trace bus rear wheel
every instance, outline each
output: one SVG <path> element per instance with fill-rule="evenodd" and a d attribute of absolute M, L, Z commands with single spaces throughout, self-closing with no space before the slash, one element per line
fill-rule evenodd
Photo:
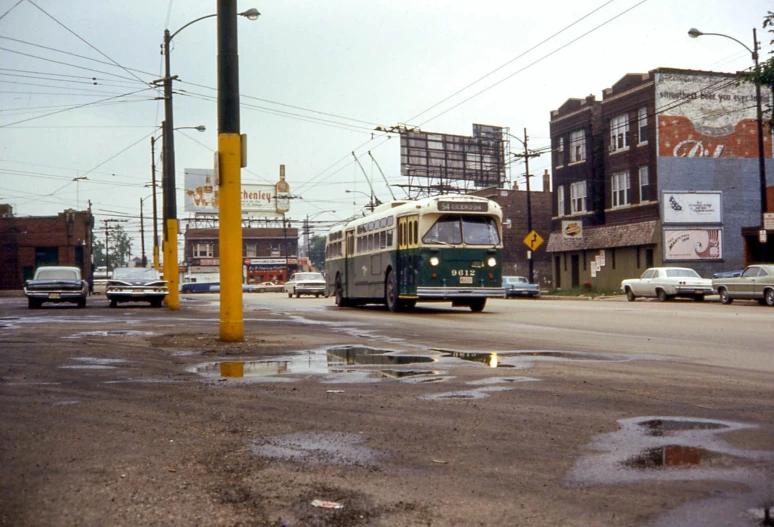
<path fill-rule="evenodd" d="M 400 312 L 402 307 L 399 300 L 397 282 L 394 270 L 390 270 L 385 283 L 385 303 L 391 312 Z"/>
<path fill-rule="evenodd" d="M 475 299 L 470 301 L 469 305 L 471 312 L 481 312 L 484 310 L 486 303 L 486 297 L 481 299 Z"/>

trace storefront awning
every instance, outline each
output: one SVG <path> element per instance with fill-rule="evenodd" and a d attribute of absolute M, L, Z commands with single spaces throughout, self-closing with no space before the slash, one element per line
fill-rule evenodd
<path fill-rule="evenodd" d="M 550 253 L 605 249 L 609 248 L 651 245 L 656 243 L 656 226 L 657 222 L 653 220 L 644 222 L 596 227 L 583 227 L 582 239 L 565 239 L 561 231 L 551 232 L 546 250 Z"/>

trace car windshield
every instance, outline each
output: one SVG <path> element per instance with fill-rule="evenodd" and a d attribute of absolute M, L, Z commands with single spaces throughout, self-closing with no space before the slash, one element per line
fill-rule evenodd
<path fill-rule="evenodd" d="M 323 281 L 324 279 L 321 273 L 300 273 L 295 275 L 295 281 Z"/>
<path fill-rule="evenodd" d="M 436 222 L 425 234 L 421 240 L 425 243 L 436 243 L 454 245 L 461 244 L 463 240 L 466 244 L 477 245 L 497 245 L 500 241 L 496 223 L 493 217 L 485 216 L 458 215 L 443 215 Z"/>
<path fill-rule="evenodd" d="M 120 280 L 154 280 L 158 279 L 158 274 L 156 270 L 147 268 L 116 268 L 113 272 L 113 279 Z"/>
<path fill-rule="evenodd" d="M 80 278 L 77 271 L 69 269 L 43 269 L 38 272 L 36 279 L 39 280 L 79 280 Z"/>
<path fill-rule="evenodd" d="M 666 276 L 676 278 L 701 278 L 701 276 L 695 271 L 691 269 L 666 269 Z"/>

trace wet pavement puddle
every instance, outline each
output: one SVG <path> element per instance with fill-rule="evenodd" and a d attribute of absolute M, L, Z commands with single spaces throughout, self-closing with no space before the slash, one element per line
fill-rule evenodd
<path fill-rule="evenodd" d="M 686 417 L 637 417 L 618 421 L 620 427 L 618 431 L 593 437 L 587 448 L 594 452 L 579 458 L 567 475 L 568 485 L 572 487 L 631 484 L 656 481 L 720 481 L 742 483 L 750 490 L 745 493 L 720 493 L 706 500 L 687 503 L 674 510 L 666 512 L 647 525 L 666 527 L 687 525 L 763 525 L 755 516 L 762 514 L 764 505 L 772 500 L 771 474 L 774 469 L 774 451 L 747 450 L 737 448 L 720 437 L 724 433 L 758 428 L 756 425 L 738 422 Z"/>
<path fill-rule="evenodd" d="M 439 375 L 440 371 L 411 368 L 401 368 L 401 366 L 425 363 L 434 363 L 438 359 L 423 355 L 411 355 L 396 351 L 371 348 L 362 346 L 339 346 L 297 355 L 270 360 L 211 362 L 197 365 L 187 370 L 207 378 L 228 379 L 263 378 L 289 374 L 326 376 L 324 382 L 344 382 L 343 379 L 356 382 L 369 380 L 402 379 L 410 377 Z"/>
<path fill-rule="evenodd" d="M 250 449 L 252 454 L 259 457 L 324 465 L 370 466 L 384 456 L 382 452 L 362 446 L 365 438 L 358 434 L 351 434 L 335 432 L 300 432 L 291 434 L 254 440 L 250 444 Z"/>
<path fill-rule="evenodd" d="M 442 393 L 425 395 L 420 397 L 420 399 L 429 401 L 450 400 L 476 400 L 488 398 L 490 392 L 497 392 L 514 390 L 512 387 L 502 386 L 487 386 L 485 387 L 462 391 L 457 391 Z"/>
<path fill-rule="evenodd" d="M 95 358 L 93 357 L 76 357 L 70 359 L 78 362 L 78 364 L 61 365 L 57 368 L 64 369 L 114 369 L 118 366 L 128 363 L 128 361 L 123 359 Z"/>
<path fill-rule="evenodd" d="M 102 331 L 94 331 L 82 332 L 66 337 L 60 337 L 67 339 L 74 339 L 90 337 L 109 337 L 132 336 L 155 336 L 157 333 L 145 331 L 121 330 L 106 330 Z"/>

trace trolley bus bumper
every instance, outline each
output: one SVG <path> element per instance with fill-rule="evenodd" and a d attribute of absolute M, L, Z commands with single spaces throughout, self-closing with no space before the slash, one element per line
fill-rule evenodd
<path fill-rule="evenodd" d="M 505 289 L 496 287 L 488 288 L 485 287 L 479 288 L 444 287 L 417 287 L 417 295 L 419 299 L 448 299 L 471 298 L 505 298 Z"/>

